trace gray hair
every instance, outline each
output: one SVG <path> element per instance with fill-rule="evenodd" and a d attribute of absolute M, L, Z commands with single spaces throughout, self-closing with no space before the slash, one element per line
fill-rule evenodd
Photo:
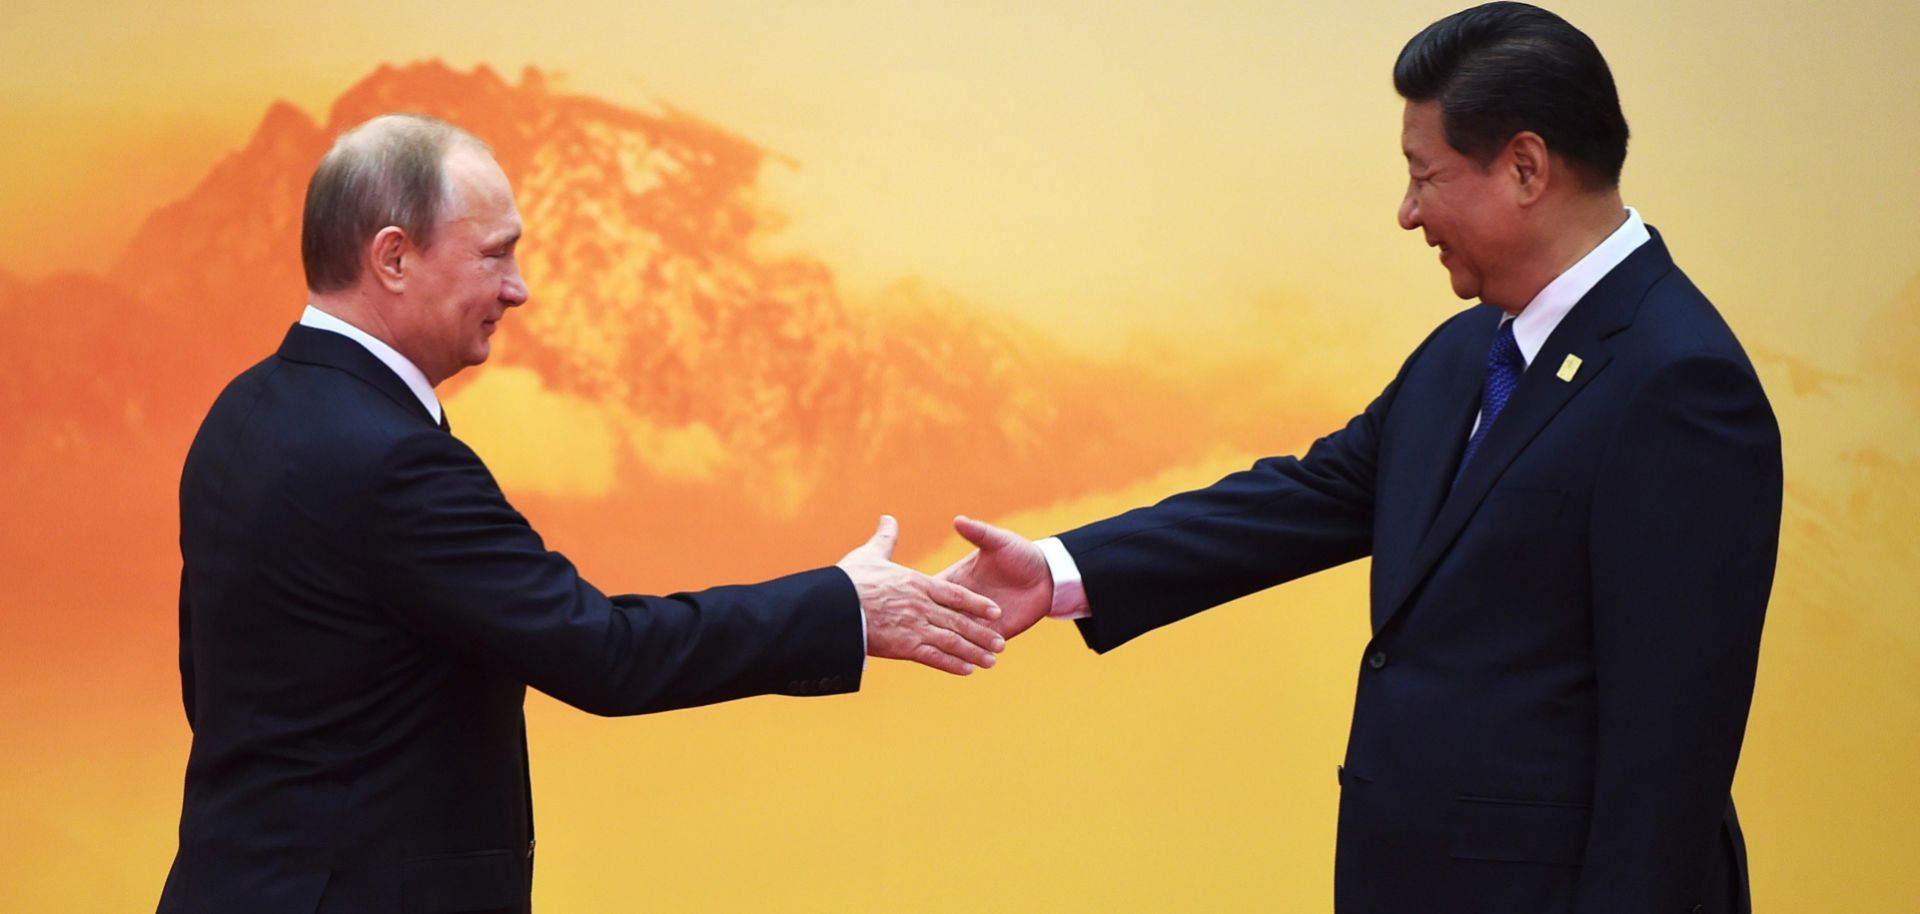
<path fill-rule="evenodd" d="M 385 227 L 398 226 L 417 246 L 428 247 L 451 191 L 442 163 L 456 144 L 490 152 L 487 145 L 462 129 L 435 118 L 414 114 L 392 114 L 376 117 L 342 134 L 322 158 L 308 184 L 302 221 L 301 250 L 308 289 L 316 293 L 335 292 L 352 286 L 360 277 L 362 249 Z"/>

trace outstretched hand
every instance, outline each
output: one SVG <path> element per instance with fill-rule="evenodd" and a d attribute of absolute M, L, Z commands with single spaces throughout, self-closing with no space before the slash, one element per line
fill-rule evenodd
<path fill-rule="evenodd" d="M 898 521 L 883 515 L 871 540 L 846 555 L 837 565 L 853 579 L 866 620 L 867 652 L 872 657 L 913 661 L 957 675 L 968 675 L 977 667 L 991 667 L 995 661 L 994 653 L 1004 648 L 1005 641 L 987 625 L 1002 613 L 993 601 L 953 582 L 938 580 L 890 560 L 898 537 Z"/>
<path fill-rule="evenodd" d="M 1011 638 L 1023 632 L 1050 613 L 1053 597 L 1053 578 L 1045 557 L 1036 544 L 1014 533 L 961 515 L 955 518 L 954 527 L 959 534 L 977 547 L 976 551 L 941 572 L 937 579 L 951 582 L 993 600 L 1001 607 L 1001 613 L 994 626 L 1004 637 Z"/>

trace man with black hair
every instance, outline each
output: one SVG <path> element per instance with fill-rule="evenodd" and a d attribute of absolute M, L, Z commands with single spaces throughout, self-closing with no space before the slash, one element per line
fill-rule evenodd
<path fill-rule="evenodd" d="M 1662 237 L 1623 204 L 1617 185 L 1629 135 L 1609 69 L 1592 40 L 1557 15 L 1522 3 L 1489 3 L 1439 20 L 1409 41 L 1394 68 L 1410 177 L 1398 221 L 1438 250 L 1456 296 L 1479 302 L 1439 325 L 1365 411 L 1297 457 L 1270 458 L 1210 486 L 1037 542 L 962 516 L 955 526 L 980 549 L 942 574 L 997 600 L 1009 637 L 1047 615 L 1075 618 L 1088 645 L 1101 652 L 1214 605 L 1363 556 L 1371 556 L 1371 639 L 1360 657 L 1358 693 L 1341 783 L 1335 909 L 1352 914 L 1749 912 L 1745 851 L 1729 793 L 1747 716 L 1778 541 L 1783 478 L 1778 427 L 1754 370 L 1723 318 L 1672 261 Z"/>

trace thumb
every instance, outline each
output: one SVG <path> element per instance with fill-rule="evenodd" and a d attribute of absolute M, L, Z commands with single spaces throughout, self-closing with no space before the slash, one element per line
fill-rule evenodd
<path fill-rule="evenodd" d="M 954 520 L 954 529 L 965 539 L 984 552 L 1006 547 L 1019 542 L 1019 537 L 1011 532 L 968 517 L 964 515 L 957 515 Z"/>
<path fill-rule="evenodd" d="M 882 515 L 879 520 L 878 527 L 867 543 L 867 547 L 877 551 L 881 558 L 890 560 L 898 538 L 898 522 L 892 515 Z"/>

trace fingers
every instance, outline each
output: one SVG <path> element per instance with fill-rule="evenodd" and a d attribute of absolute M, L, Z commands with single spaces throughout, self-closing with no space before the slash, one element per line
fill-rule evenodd
<path fill-rule="evenodd" d="M 947 581 L 929 578 L 927 584 L 929 595 L 939 605 L 976 617 L 989 620 L 998 618 L 1001 612 L 1000 607 L 991 600 L 963 586 Z"/>
<path fill-rule="evenodd" d="M 874 656 L 910 660 L 956 675 L 968 675 L 978 668 L 991 668 L 997 663 L 996 653 L 1006 647 L 1006 639 L 975 616 L 936 603 L 932 590 L 951 586 L 920 577 L 918 581 L 901 577 L 895 595 L 868 608 L 868 650 Z M 964 595 L 975 596 L 961 588 L 950 588 Z"/>
<path fill-rule="evenodd" d="M 891 559 L 892 554 L 898 538 L 898 521 L 892 516 L 883 514 L 879 520 L 878 527 L 866 545 L 876 550 L 882 558 Z"/>
<path fill-rule="evenodd" d="M 944 652 L 930 644 L 921 644 L 907 658 L 929 667 L 955 675 L 963 676 L 970 675 L 976 667 L 974 664 Z"/>
<path fill-rule="evenodd" d="M 929 621 L 938 626 L 939 630 L 953 633 L 972 645 L 974 649 L 991 653 L 997 653 L 1005 649 L 1006 640 L 991 627 L 962 614 L 944 610 L 935 610 L 929 616 Z M 956 651 L 948 650 L 956 655 L 965 656 Z"/>
<path fill-rule="evenodd" d="M 966 615 L 937 606 L 927 606 L 921 611 L 925 614 L 911 625 L 912 646 L 906 653 L 906 658 L 957 675 L 968 675 L 976 668 L 991 668 L 997 661 L 995 654 L 1006 646 L 1004 638 L 987 626 Z"/>
<path fill-rule="evenodd" d="M 925 645 L 934 648 L 944 655 L 958 660 L 970 666 L 990 669 L 997 661 L 993 652 L 974 644 L 954 631 L 943 629 L 935 629 L 927 634 Z"/>
<path fill-rule="evenodd" d="M 974 643 L 955 631 L 942 627 L 924 618 L 917 618 L 910 623 L 900 624 L 885 633 L 869 631 L 869 653 L 873 656 L 891 659 L 910 660 L 955 675 L 969 675 L 977 668 L 990 668 L 998 661 L 993 652 Z M 965 619 L 957 614 L 948 613 L 955 620 Z"/>

